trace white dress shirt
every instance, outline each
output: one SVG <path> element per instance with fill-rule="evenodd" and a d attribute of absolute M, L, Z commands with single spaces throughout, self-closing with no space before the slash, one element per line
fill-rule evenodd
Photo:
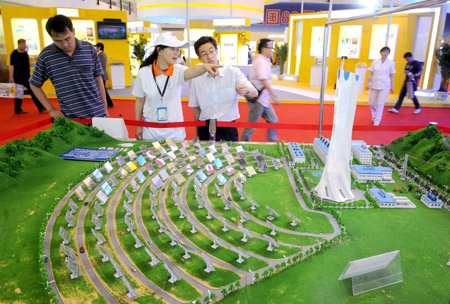
<path fill-rule="evenodd" d="M 243 83 L 249 88 L 253 87 L 252 85 L 238 68 L 226 65 L 219 69 L 219 75 L 213 78 L 209 73 L 205 73 L 197 78 L 191 79 L 190 83 L 189 102 L 189 107 L 200 107 L 201 110 L 199 120 L 206 120 L 215 118 L 219 121 L 232 121 L 240 118 L 238 106 L 238 95 L 235 89 L 238 84 Z"/>

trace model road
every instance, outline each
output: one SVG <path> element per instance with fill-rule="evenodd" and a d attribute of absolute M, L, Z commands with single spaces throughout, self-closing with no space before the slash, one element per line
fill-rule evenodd
<path fill-rule="evenodd" d="M 147 278 L 131 261 L 125 253 L 119 243 L 117 236 L 117 232 L 115 222 L 115 211 L 117 206 L 120 202 L 120 198 L 124 190 L 135 176 L 139 170 L 137 170 L 134 174 L 128 178 L 126 182 L 122 184 L 118 191 L 116 191 L 111 203 L 108 214 L 108 230 L 113 248 L 117 251 L 119 257 L 122 263 L 126 265 L 129 269 L 133 268 L 137 270 L 132 273 L 141 281 L 141 282 L 149 288 L 155 291 L 156 294 L 165 300 L 171 303 L 181 303 L 176 299 L 171 296 L 166 292 Z M 145 186 L 141 187 L 141 192 L 143 193 Z M 151 180 L 150 178 L 145 185 L 149 185 L 148 184 Z"/>
<path fill-rule="evenodd" d="M 177 238 L 185 244 L 192 248 L 196 248 L 197 255 L 202 253 L 200 252 L 204 252 L 215 264 L 219 265 L 223 268 L 228 269 L 244 276 L 245 272 L 241 269 L 227 263 L 226 263 L 212 255 L 204 251 L 193 243 L 180 232 L 170 219 L 167 213 L 165 201 L 165 196 L 160 196 L 160 211 L 166 223 L 171 230 Z M 186 200 L 186 192 L 189 184 L 192 180 L 192 176 L 186 182 L 183 188 L 182 193 L 182 198 L 181 203 L 185 206 L 188 213 L 186 217 L 190 218 L 195 223 L 198 228 L 201 223 L 197 219 L 190 211 L 187 205 Z M 167 186 L 170 185 L 170 181 L 174 178 L 171 177 L 167 182 Z"/>
<path fill-rule="evenodd" d="M 295 196 L 296 196 L 299 203 L 303 209 L 309 212 L 314 213 L 322 214 L 326 216 L 330 222 L 333 227 L 334 230 L 332 234 L 329 234 L 322 236 L 328 240 L 329 240 L 341 234 L 341 228 L 339 224 L 335 218 L 329 213 L 322 211 L 312 209 L 307 206 L 302 196 L 301 196 L 292 173 L 291 170 L 286 169 L 286 172 L 289 178 L 292 187 L 296 190 L 295 192 Z M 284 155 L 284 151 L 282 150 L 283 157 L 282 158 L 283 163 L 285 168 L 289 168 L 289 166 L 285 156 Z M 301 178 L 300 181 L 305 189 L 308 189 L 303 184 Z"/>
<path fill-rule="evenodd" d="M 87 251 L 83 254 L 81 254 L 81 259 L 83 263 L 85 269 L 90 279 L 98 291 L 109 303 L 119 303 L 108 291 L 101 282 L 94 271 L 87 255 Z M 101 187 L 99 183 L 98 186 L 94 189 L 86 200 L 88 204 L 87 206 L 83 205 L 80 211 L 79 217 L 78 218 L 76 234 L 77 236 L 77 243 L 78 248 L 84 246 L 85 248 L 84 236 L 85 236 L 83 231 L 84 225 L 83 225 L 86 213 L 87 213 L 89 204 L 95 196 L 97 192 Z"/>

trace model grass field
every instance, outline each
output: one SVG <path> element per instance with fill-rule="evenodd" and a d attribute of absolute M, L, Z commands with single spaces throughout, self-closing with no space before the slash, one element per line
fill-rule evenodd
<path fill-rule="evenodd" d="M 450 297 L 450 268 L 446 264 L 450 258 L 450 213 L 443 209 L 433 210 L 426 207 L 411 193 L 406 193 L 416 205 L 416 209 L 341 209 L 347 233 L 343 241 L 283 270 L 270 274 L 260 272 L 260 278 L 254 284 L 240 289 L 226 286 L 227 295 L 220 301 L 229 303 L 447 303 Z M 1 158 L 1 168 L 17 168 L 16 172 L 0 173 L 0 185 L 2 193 L 0 219 L 0 261 L 2 268 L 0 279 L 0 303 L 49 303 L 50 299 L 40 279 L 38 240 L 41 225 L 52 205 L 63 196 L 80 173 L 93 171 L 95 163 L 63 160 L 57 156 L 73 147 L 118 147 L 119 142 L 105 135 L 91 133 L 87 127 L 73 123 L 73 130 L 62 130 L 64 124 L 52 127 L 52 146 L 45 151 L 35 143 L 15 151 L 14 156 L 24 168 L 4 164 L 10 159 Z M 268 172 L 247 179 L 244 189 L 248 195 L 261 205 L 252 215 L 263 221 L 268 214 L 265 204 L 277 210 L 282 216 L 273 222 L 278 226 L 297 231 L 329 234 L 334 230 L 324 215 L 307 212 L 300 207 L 285 169 L 277 171 L 270 167 Z M 358 259 L 400 249 L 404 282 L 352 297 L 351 280 L 337 281 L 349 261 Z M 114 232 L 127 256 L 137 268 L 156 284 L 182 301 L 192 301 L 200 296 L 200 291 L 183 280 L 173 284 L 166 282 L 169 277 L 161 264 L 154 267 L 148 265 L 149 258 L 143 250 L 134 248 L 135 240 L 126 230 L 121 200 L 114 209 Z M 240 276 L 223 268 L 220 273 L 205 275 L 203 260 L 197 256 L 187 260 L 182 258 L 184 251 L 177 247 L 171 247 L 167 236 L 158 232 L 158 225 L 151 217 L 148 187 L 142 187 L 141 217 L 147 231 L 155 245 L 179 266 L 200 280 L 214 286 L 237 282 Z M 130 269 L 122 267 L 129 282 L 140 295 L 131 301 L 126 296 L 127 289 L 124 284 L 112 276 L 114 269 L 110 263 L 100 263 L 101 256 L 95 248 L 96 238 L 89 232 L 94 225 L 90 220 L 93 210 L 93 201 L 89 206 L 83 224 L 86 254 L 98 275 L 119 302 L 158 303 L 163 302 L 138 280 Z M 53 229 L 50 260 L 59 290 L 69 303 L 106 303 L 85 274 L 72 281 L 59 245 L 62 240 L 58 235 L 59 225 L 68 226 L 63 215 L 68 207 L 64 206 Z M 291 255 L 290 248 L 277 248 L 272 252 L 266 251 L 267 243 L 250 238 L 247 244 L 241 243 L 242 233 L 235 230 L 221 232 L 223 225 L 218 219 L 206 220 L 207 211 L 198 207 L 191 184 L 186 193 L 187 202 L 195 217 L 219 237 L 244 249 L 265 256 L 279 256 L 280 249 Z M 166 211 L 180 233 L 204 251 L 236 267 L 243 265 L 235 262 L 238 254 L 226 248 L 211 249 L 211 239 L 203 233 L 191 234 L 191 224 L 178 219 L 179 213 L 169 196 L 166 200 Z M 249 258 L 240 269 L 256 271 L 267 266 L 261 259 Z M 224 207 L 212 183 L 208 187 L 208 197 L 218 210 Z M 258 233 L 268 233 L 271 229 L 248 220 L 243 226 Z M 244 210 L 249 210 L 250 202 L 240 200 L 233 185 L 230 196 Z M 104 206 L 103 227 L 99 232 L 109 240 L 106 218 L 111 202 Z M 318 238 L 302 236 L 295 240 L 298 244 L 315 245 Z M 239 214 L 234 210 L 221 213 L 234 223 L 239 223 Z M 303 220 L 297 227 L 290 227 L 288 211 Z M 276 239 L 294 243 L 293 235 L 278 232 Z M 267 145 L 266 154 L 278 154 L 277 145 Z M 75 228 L 71 232 L 72 240 L 69 246 L 77 250 Z M 116 250 L 107 241 L 106 246 L 118 262 Z M 397 185 L 404 185 L 402 180 L 386 187 L 387 192 Z M 128 181 L 119 181 L 114 191 Z M 0 148 L 0 155 L 5 155 L 7 147 Z M 83 201 L 79 201 L 73 199 L 81 209 Z M 433 155 L 428 161 L 439 162 Z M 167 186 L 167 197 L 173 189 Z"/>

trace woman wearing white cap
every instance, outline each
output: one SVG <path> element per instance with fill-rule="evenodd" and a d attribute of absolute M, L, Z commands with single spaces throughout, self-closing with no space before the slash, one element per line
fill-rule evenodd
<path fill-rule="evenodd" d="M 162 34 L 156 39 L 154 52 L 144 61 L 140 68 L 132 93 L 136 97 L 135 108 L 136 120 L 141 121 L 143 116 L 145 122 L 157 122 L 161 123 L 170 122 L 180 122 L 184 121 L 181 103 L 181 91 L 185 81 L 199 76 L 207 72 L 214 76 L 218 75 L 218 69 L 221 65 L 206 64 L 198 65 L 188 68 L 179 64 L 175 64 L 179 56 L 180 48 L 189 46 L 189 42 L 178 41 L 173 33 L 167 32 Z M 139 141 L 143 139 L 150 140 L 163 140 L 169 138 L 178 141 L 185 139 L 186 133 L 184 128 L 162 128 L 136 127 L 136 137 Z"/>

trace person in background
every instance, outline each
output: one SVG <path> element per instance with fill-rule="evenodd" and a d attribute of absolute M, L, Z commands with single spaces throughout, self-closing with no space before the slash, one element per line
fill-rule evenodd
<path fill-rule="evenodd" d="M 209 127 L 209 119 L 216 119 L 219 121 L 234 121 L 240 118 L 238 104 L 238 95 L 254 98 L 258 95 L 257 91 L 238 68 L 227 65 L 224 65 L 219 71 L 218 75 L 214 77 L 207 73 L 191 80 L 190 84 L 189 101 L 189 106 L 194 108 L 194 120 L 206 121 L 206 127 L 202 126 L 197 128 L 197 134 L 200 140 L 210 140 Z M 214 38 L 203 36 L 195 42 L 194 46 L 196 54 L 204 64 L 211 64 L 218 65 L 217 52 L 217 43 Z M 238 129 L 234 127 L 216 127 L 215 140 L 234 141 L 239 141 Z"/>
<path fill-rule="evenodd" d="M 9 77 L 9 82 L 18 84 L 24 86 L 24 91 L 31 95 L 33 101 L 37 108 L 40 114 L 45 111 L 44 105 L 42 105 L 34 94 L 30 87 L 29 81 L 30 75 L 30 64 L 29 57 L 27 51 L 27 45 L 25 39 L 18 39 L 18 47 L 12 52 L 10 56 Z M 26 114 L 27 112 L 22 110 L 22 98 L 15 98 L 14 105 L 14 110 L 15 114 Z"/>
<path fill-rule="evenodd" d="M 108 108 L 112 108 L 115 106 L 114 105 L 106 88 L 106 83 L 105 85 L 106 80 L 109 80 L 109 78 L 106 67 L 107 65 L 107 56 L 104 52 L 104 44 L 102 43 L 97 43 L 96 46 L 97 55 L 98 55 L 102 67 L 103 73 L 104 73 L 102 77 L 105 90 L 106 99 Z"/>
<path fill-rule="evenodd" d="M 258 54 L 256 55 L 249 73 L 249 79 L 250 81 L 260 93 L 256 102 L 252 103 L 248 102 L 249 112 L 247 122 L 259 122 L 261 117 L 265 119 L 267 123 L 278 123 L 278 118 L 270 102 L 271 98 L 277 106 L 280 104 L 277 97 L 272 88 L 271 79 L 271 59 L 273 55 L 273 41 L 265 38 L 259 41 L 258 48 Z M 241 138 L 242 141 L 251 141 L 251 137 L 255 130 L 254 128 L 244 128 Z M 277 129 L 268 129 L 268 140 L 275 143 L 278 139 Z"/>
<path fill-rule="evenodd" d="M 73 118 L 88 118 L 109 116 L 107 108 L 106 97 L 103 81 L 101 64 L 94 46 L 88 42 L 78 40 L 75 36 L 75 32 L 71 20 L 63 15 L 57 15 L 49 18 L 46 24 L 46 29 L 54 43 L 44 48 L 39 55 L 35 68 L 30 79 L 30 86 L 36 96 L 48 111 L 52 118 L 64 117 Z M 54 87 L 61 110 L 55 108 L 51 103 L 42 88 L 49 77 Z"/>
<path fill-rule="evenodd" d="M 374 126 L 378 126 L 381 121 L 383 113 L 384 105 L 389 93 L 393 94 L 394 88 L 394 75 L 396 72 L 395 67 L 395 63 L 387 58 L 390 53 L 390 48 L 386 46 L 380 50 L 381 58 L 373 61 L 369 69 L 369 73 L 367 85 L 367 90 L 369 90 L 369 102 L 373 123 Z"/>
<path fill-rule="evenodd" d="M 135 108 L 135 116 L 136 120 L 141 121 L 143 116 L 144 121 L 149 122 L 161 123 L 170 122 L 183 122 L 183 113 L 181 103 L 181 91 L 183 86 L 186 81 L 199 76 L 207 72 L 214 76 L 218 74 L 219 65 L 209 64 L 196 65 L 190 68 L 176 63 L 180 54 L 180 47 L 188 47 L 190 43 L 177 40 L 174 34 L 170 32 L 167 32 L 159 35 L 155 42 L 155 48 L 153 52 L 144 62 L 140 67 L 132 93 L 136 97 Z M 139 141 L 143 139 L 150 140 L 162 140 L 170 138 L 176 141 L 184 140 L 186 136 L 185 128 L 164 128 L 136 127 L 136 137 Z"/>
<path fill-rule="evenodd" d="M 404 97 L 407 95 L 407 87 L 409 81 L 412 85 L 412 98 L 415 108 L 414 114 L 418 114 L 422 111 L 418 100 L 414 93 L 417 89 L 418 82 L 422 74 L 422 67 L 420 63 L 413 58 L 413 54 L 410 52 L 406 52 L 403 57 L 407 61 L 404 72 L 406 76 L 398 99 L 395 106 L 387 111 L 394 113 L 398 113 L 402 105 Z"/>

